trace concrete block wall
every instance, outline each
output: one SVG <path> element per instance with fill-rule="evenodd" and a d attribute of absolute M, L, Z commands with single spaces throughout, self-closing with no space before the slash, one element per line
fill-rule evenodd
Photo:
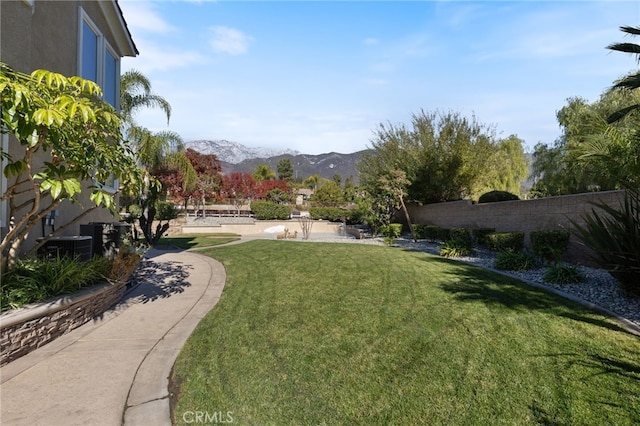
<path fill-rule="evenodd" d="M 480 228 L 495 228 L 496 232 L 511 231 L 525 232 L 525 246 L 530 247 L 529 235 L 532 231 L 543 230 L 573 230 L 571 219 L 580 224 L 584 223 L 582 217 L 593 209 L 592 202 L 603 202 L 612 206 L 618 206 L 623 198 L 624 191 L 607 191 L 603 192 L 570 195 L 528 200 L 522 200 L 493 203 L 474 204 L 469 201 L 460 201 L 423 205 L 411 204 L 407 206 L 412 222 L 418 224 L 435 225 L 447 228 L 457 227 Z M 586 264 L 591 264 L 589 257 L 591 251 L 582 245 L 572 233 L 568 252 L 565 257 L 566 260 Z"/>
<path fill-rule="evenodd" d="M 126 291 L 126 283 L 110 284 L 104 283 L 85 289 L 71 296 L 63 296 L 41 303 L 0 315 L 0 345 L 2 349 L 0 359 L 0 366 L 4 365 L 65 334 L 96 317 L 102 314 L 122 297 Z"/>

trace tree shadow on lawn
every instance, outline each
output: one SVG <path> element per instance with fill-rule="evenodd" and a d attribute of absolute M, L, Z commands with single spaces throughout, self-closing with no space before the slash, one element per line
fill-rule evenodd
<path fill-rule="evenodd" d="M 630 331 L 619 325 L 601 318 L 601 314 L 570 300 L 565 299 L 560 296 L 529 285 L 519 280 L 501 275 L 489 270 L 443 258 L 435 257 L 429 257 L 426 261 L 446 264 L 455 280 L 440 284 L 440 288 L 449 293 L 454 294 L 457 300 L 471 302 L 478 301 L 490 305 L 501 305 L 510 309 L 522 311 L 531 310 L 538 310 L 547 311 L 556 315 L 573 320 L 584 322 L 616 331 L 634 335 Z"/>

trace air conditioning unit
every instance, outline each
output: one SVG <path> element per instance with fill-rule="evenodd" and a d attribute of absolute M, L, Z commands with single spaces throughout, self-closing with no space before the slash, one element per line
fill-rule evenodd
<path fill-rule="evenodd" d="M 100 256 L 114 255 L 125 237 L 129 232 L 131 225 L 124 223 L 113 223 L 91 222 L 88 224 L 80 224 L 80 235 L 85 236 L 89 236 L 93 238 L 93 255 Z"/>
<path fill-rule="evenodd" d="M 38 255 L 48 258 L 64 257 L 77 258 L 81 261 L 87 261 L 91 260 L 93 253 L 92 237 L 88 236 L 62 236 L 60 237 L 51 237 L 38 251 Z M 41 238 L 37 240 L 43 240 Z"/>

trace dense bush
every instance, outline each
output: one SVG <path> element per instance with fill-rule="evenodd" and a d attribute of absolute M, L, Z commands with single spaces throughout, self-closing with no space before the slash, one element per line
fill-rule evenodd
<path fill-rule="evenodd" d="M 505 270 L 519 271 L 535 269 L 537 265 L 536 259 L 532 255 L 525 251 L 502 251 L 497 257 L 494 262 L 494 266 L 496 269 Z"/>
<path fill-rule="evenodd" d="M 482 194 L 479 198 L 478 203 L 484 203 L 499 202 L 506 201 L 519 200 L 519 197 L 516 195 L 506 191 L 492 191 Z"/>
<path fill-rule="evenodd" d="M 394 239 L 400 237 L 402 232 L 402 224 L 398 223 L 391 223 L 381 228 L 381 230 L 380 230 L 384 237 L 390 238 Z"/>
<path fill-rule="evenodd" d="M 627 190 L 624 199 L 617 208 L 610 206 L 603 202 L 593 203 L 599 210 L 592 209 L 591 213 L 584 216 L 584 226 L 572 222 L 578 232 L 577 237 L 597 254 L 593 259 L 604 269 L 610 272 L 621 284 L 628 291 L 640 297 L 640 190 Z"/>
<path fill-rule="evenodd" d="M 463 245 L 471 249 L 473 245 L 473 237 L 472 230 L 468 228 L 451 228 L 449 231 L 449 236 L 448 240 L 453 240 L 459 245 Z"/>
<path fill-rule="evenodd" d="M 569 244 L 570 232 L 562 230 L 542 230 L 531 232 L 530 237 L 533 252 L 544 260 L 549 262 L 554 261 L 558 261 L 562 255 L 567 249 Z"/>
<path fill-rule="evenodd" d="M 424 239 L 428 240 L 432 242 L 439 241 L 445 241 L 450 239 L 449 229 L 433 225 L 425 225 L 419 224 L 414 226 L 414 231 L 418 239 Z"/>
<path fill-rule="evenodd" d="M 173 203 L 164 201 L 160 201 L 156 203 L 156 212 L 155 219 L 160 220 L 169 221 L 167 220 L 177 219 L 179 211 Z"/>
<path fill-rule="evenodd" d="M 82 288 L 104 281 L 109 274 L 112 262 L 103 257 L 96 257 L 88 262 L 83 262 L 67 257 L 63 257 L 50 260 L 37 259 L 19 260 L 17 265 L 4 274 L 0 279 L 2 283 L 0 290 L 0 310 L 4 311 L 20 307 L 26 304 L 37 302 L 56 296 L 75 292 Z"/>
<path fill-rule="evenodd" d="M 475 228 L 471 231 L 473 232 L 473 236 L 475 240 L 478 245 L 486 245 L 486 237 L 487 235 L 495 232 L 495 228 Z"/>
<path fill-rule="evenodd" d="M 524 245 L 524 232 L 498 232 L 486 235 L 486 242 L 487 246 L 490 250 L 501 251 L 518 251 L 523 249 Z"/>
<path fill-rule="evenodd" d="M 325 220 L 333 222 L 341 222 L 345 220 L 350 223 L 352 214 L 350 210 L 340 208 L 336 207 L 311 207 L 309 211 L 312 219 L 319 220 Z"/>
<path fill-rule="evenodd" d="M 585 277 L 579 271 L 576 266 L 570 265 L 565 265 L 560 263 L 556 263 L 549 268 L 545 273 L 543 279 L 547 282 L 557 284 L 573 284 L 585 281 Z"/>
<path fill-rule="evenodd" d="M 285 220 L 289 218 L 292 210 L 290 206 L 275 203 L 268 201 L 253 201 L 250 206 L 255 218 L 259 220 Z"/>

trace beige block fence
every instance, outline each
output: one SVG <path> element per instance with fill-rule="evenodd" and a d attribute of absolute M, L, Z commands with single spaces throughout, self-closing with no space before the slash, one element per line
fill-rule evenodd
<path fill-rule="evenodd" d="M 575 262 L 590 264 L 589 255 L 591 251 L 581 244 L 575 236 L 572 220 L 579 224 L 584 224 L 583 216 L 596 207 L 591 203 L 603 202 L 611 206 L 619 206 L 623 198 L 624 191 L 606 191 L 601 192 L 569 195 L 536 199 L 477 204 L 465 200 L 425 205 L 411 204 L 407 206 L 412 223 L 438 226 L 446 228 L 460 227 L 473 228 L 494 228 L 496 232 L 511 231 L 525 232 L 525 246 L 530 247 L 530 232 L 540 230 L 572 230 L 569 247 L 565 259 Z"/>

